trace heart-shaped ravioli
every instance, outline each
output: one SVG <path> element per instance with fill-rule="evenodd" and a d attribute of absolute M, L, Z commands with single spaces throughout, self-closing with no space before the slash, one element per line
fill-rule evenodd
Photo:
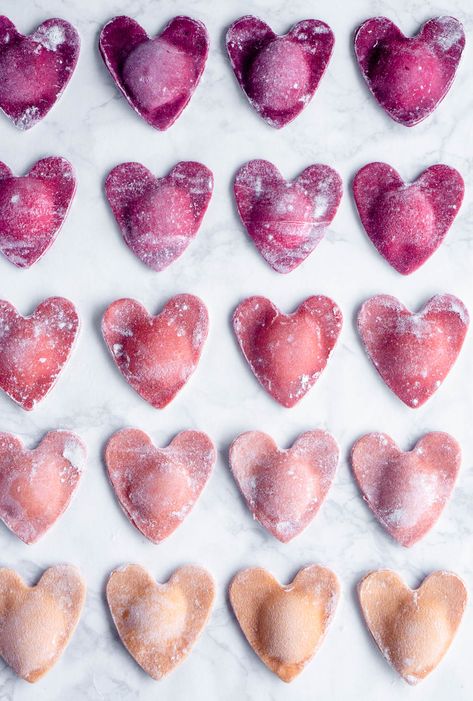
<path fill-rule="evenodd" d="M 358 329 L 367 353 L 386 384 L 409 407 L 416 408 L 425 403 L 440 386 L 452 367 L 461 349 L 469 324 L 469 315 L 463 303 L 452 295 L 445 294 L 432 297 L 419 313 L 413 313 L 394 297 L 386 295 L 373 296 L 363 304 L 358 316 Z"/>
<path fill-rule="evenodd" d="M 292 407 L 311 389 L 324 369 L 337 340 L 342 326 L 342 315 L 340 310 L 332 300 L 323 296 L 313 296 L 307 299 L 290 315 L 283 314 L 268 298 L 255 296 L 246 299 L 237 307 L 233 315 L 233 327 L 242 351 L 253 372 L 260 383 L 273 398 L 285 407 Z"/>
<path fill-rule="evenodd" d="M 435 524 L 452 492 L 461 462 L 461 450 L 456 440 L 446 433 L 434 432 L 421 437 L 412 451 L 402 452 L 388 435 L 380 433 L 367 434 L 358 440 L 352 449 L 352 469 L 363 497 L 378 520 L 393 538 L 408 548 L 422 538 Z"/>
<path fill-rule="evenodd" d="M 335 612 L 339 596 L 339 585 L 335 574 L 328 569 L 317 565 L 311 565 L 300 570 L 290 585 L 283 586 L 267 571 L 261 568 L 252 568 L 240 571 L 231 582 L 229 589 L 230 601 L 237 619 L 246 638 L 253 649 L 268 668 L 286 682 L 290 682 L 299 674 L 314 655 L 320 646 Z"/>
<path fill-rule="evenodd" d="M 451 572 L 439 571 L 431 573 L 417 590 L 409 589 L 395 572 L 388 570 L 381 570 L 370 573 L 359 583 L 358 591 L 361 608 L 367 625 L 381 652 L 392 667 L 410 684 L 414 685 L 423 679 L 438 665 L 448 649 L 458 629 L 467 601 L 467 592 L 464 584 L 458 576 Z"/>
<path fill-rule="evenodd" d="M 22 317 L 12 304 L 4 300 L 0 300 L 0 388 L 25 410 L 30 410 L 45 397 L 55 384 L 70 355 L 79 327 L 79 319 L 73 303 L 64 298 L 56 297 L 44 300 L 29 317 Z"/>
<path fill-rule="evenodd" d="M 187 17 L 178 16 L 172 19 L 158 36 L 150 38 L 144 29 L 131 17 L 121 16 L 115 18 L 105 25 L 100 34 L 99 47 L 102 57 L 116 84 L 134 110 L 153 127 L 159 130 L 165 130 L 173 124 L 187 105 L 199 82 L 205 66 L 209 48 L 209 40 L 206 28 L 201 22 Z"/>
<path fill-rule="evenodd" d="M 106 586 L 106 596 L 114 622 L 124 646 L 144 671 L 156 680 L 163 678 L 185 659 L 198 639 L 208 620 L 215 596 L 215 586 L 212 576 L 203 568 L 196 566 L 187 566 L 177 569 L 166 584 L 159 584 L 140 565 L 130 564 L 112 572 Z"/>
<path fill-rule="evenodd" d="M 190 430 L 179 433 L 166 448 L 156 448 L 147 434 L 137 429 L 125 429 L 114 434 L 108 442 L 105 453 L 105 458 L 110 480 L 122 507 L 132 524 L 137 528 L 150 540 L 157 543 L 169 536 L 182 522 L 190 512 L 203 489 L 209 477 L 216 458 L 215 449 L 210 439 L 205 433 Z"/>
<path fill-rule="evenodd" d="M 277 273 L 287 273 L 299 266 L 316 247 L 323 237 L 327 226 L 332 222 L 338 208 L 342 193 L 342 184 L 339 174 L 328 166 L 319 164 L 310 165 L 294 180 L 289 182 L 284 179 L 279 171 L 272 163 L 262 160 L 253 160 L 242 166 L 236 175 L 234 183 L 234 194 L 241 219 L 261 255 Z"/>
<path fill-rule="evenodd" d="M 406 275 L 416 271 L 435 252 L 444 239 L 458 212 L 462 202 L 464 193 L 464 182 L 457 170 L 448 166 L 439 164 L 429 167 L 412 183 L 405 183 L 394 169 L 385 163 L 370 163 L 362 168 L 356 175 L 353 182 L 353 192 L 360 219 L 369 237 L 381 255 L 400 273 Z"/>
<path fill-rule="evenodd" d="M 363 23 L 355 34 L 355 54 L 363 75 L 371 92 L 384 110 L 396 121 L 408 127 L 416 125 L 430 115 L 445 96 L 453 81 L 465 44 L 465 37 L 462 25 L 457 19 L 447 16 L 441 16 L 424 23 L 416 37 L 406 37 L 395 24 L 385 17 L 372 18 Z"/>
<path fill-rule="evenodd" d="M 155 271 L 160 271 L 166 268 L 184 252 L 197 233 L 209 203 L 213 189 L 213 176 L 211 171 L 202 164 L 194 162 L 179 162 L 166 177 L 157 178 L 144 166 L 138 163 L 123 163 L 114 168 L 107 177 L 105 185 L 106 195 L 126 243 L 139 259 Z"/>
<path fill-rule="evenodd" d="M 48 157 L 37 162 L 27 175 L 19 177 L 14 176 L 8 167 L 0 161 L 0 250 L 10 262 L 21 268 L 29 267 L 39 260 L 53 243 L 68 213 L 77 186 L 72 166 L 66 159 L 57 157 Z"/>
<path fill-rule="evenodd" d="M 324 73 L 330 59 L 334 43 L 334 36 L 329 26 L 322 21 L 310 19 L 302 21 L 293 26 L 287 34 L 280 36 L 276 35 L 266 23 L 254 16 L 244 16 L 231 25 L 226 35 L 226 45 L 232 67 L 240 86 L 247 96 L 250 102 L 264 120 L 273 127 L 281 128 L 298 116 L 312 98 Z"/>
<path fill-rule="evenodd" d="M 0 518 L 24 543 L 33 543 L 43 536 L 67 508 L 80 480 L 86 459 L 86 447 L 78 436 L 71 432 L 58 430 L 47 433 L 37 447 L 31 450 L 25 448 L 19 438 L 9 433 L 0 433 Z"/>
<path fill-rule="evenodd" d="M 16 127 L 23 130 L 29 129 L 43 119 L 62 94 L 72 75 L 77 63 L 80 47 L 79 35 L 73 26 L 63 19 L 49 19 L 44 22 L 29 36 L 22 35 L 7 17 L 0 16 L 0 108 Z"/>
<path fill-rule="evenodd" d="M 29 682 L 35 682 L 45 675 L 57 662 L 63 653 L 73 634 L 79 620 L 85 599 L 86 586 L 77 569 L 71 565 L 57 565 L 46 570 L 37 584 L 32 587 L 27 586 L 19 575 L 13 570 L 4 568 L 0 569 L 0 655 L 17 675 Z"/>
<path fill-rule="evenodd" d="M 196 368 L 208 333 L 208 315 L 206 307 L 199 298 L 188 294 L 181 294 L 171 298 L 158 316 L 151 316 L 138 301 L 131 299 L 120 299 L 111 304 L 106 311 L 102 321 L 102 331 L 104 339 L 118 368 L 125 379 L 140 396 L 156 408 L 164 408 L 186 383 Z"/>
<path fill-rule="evenodd" d="M 230 463 L 233 474 L 253 516 L 280 541 L 288 542 L 306 528 L 317 513 L 331 485 L 337 466 L 339 453 L 337 444 L 331 435 L 320 429 L 301 434 L 289 450 L 279 450 L 272 438 L 264 433 L 255 431 L 242 434 L 232 443 L 230 450 Z"/>

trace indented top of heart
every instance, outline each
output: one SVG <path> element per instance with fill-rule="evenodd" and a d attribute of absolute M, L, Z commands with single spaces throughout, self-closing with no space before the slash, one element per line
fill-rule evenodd
<path fill-rule="evenodd" d="M 79 35 L 73 26 L 63 19 L 49 19 L 43 23 L 29 36 L 22 35 L 7 17 L 0 15 L 0 107 L 17 128 L 24 130 L 29 129 L 43 119 L 61 95 L 72 75 L 78 60 L 80 45 Z"/>
<path fill-rule="evenodd" d="M 111 573 L 106 590 L 107 599 L 113 619 L 121 639 L 128 651 L 145 672 L 155 679 L 159 680 L 170 672 L 186 658 L 206 624 L 210 614 L 215 595 L 215 585 L 212 577 L 205 569 L 195 566 L 187 566 L 177 569 L 166 584 L 158 584 L 147 571 L 138 565 L 129 564 Z"/>
<path fill-rule="evenodd" d="M 150 38 L 144 29 L 131 17 L 121 16 L 115 18 L 105 25 L 100 34 L 99 46 L 102 57 L 115 82 L 135 111 L 152 126 L 160 131 L 170 127 L 180 115 L 188 103 L 202 75 L 209 50 L 209 41 L 206 29 L 202 22 L 186 17 L 179 16 L 172 19 L 158 36 Z"/>
<path fill-rule="evenodd" d="M 361 608 L 367 625 L 380 650 L 392 667 L 410 684 L 415 684 L 422 680 L 438 665 L 452 642 L 463 615 L 467 600 L 467 592 L 464 584 L 458 576 L 451 572 L 439 571 L 430 574 L 416 591 L 409 589 L 395 572 L 388 570 L 382 570 L 368 574 L 360 583 L 358 590 Z"/>
<path fill-rule="evenodd" d="M 240 571 L 231 582 L 229 589 L 229 596 L 233 609 L 244 634 L 252 648 L 264 663 L 285 682 L 290 682 L 298 675 L 313 656 L 321 644 L 336 609 L 339 595 L 339 585 L 335 574 L 328 569 L 317 565 L 311 565 L 299 571 L 292 583 L 282 587 L 271 574 L 262 568 L 253 568 Z"/>
<path fill-rule="evenodd" d="M 465 44 L 465 38 L 462 25 L 457 19 L 447 16 L 442 16 L 430 20 L 423 25 L 415 37 L 406 37 L 395 24 L 385 17 L 372 18 L 363 23 L 355 34 L 355 54 L 363 75 L 371 92 L 387 113 L 396 121 L 406 126 L 414 126 L 430 115 L 444 97 L 452 84 Z"/>
<path fill-rule="evenodd" d="M 308 19 L 295 24 L 288 33 L 282 36 L 277 36 L 266 23 L 254 16 L 244 16 L 231 25 L 227 32 L 226 41 L 227 49 L 236 78 L 251 103 L 265 121 L 273 127 L 281 128 L 294 119 L 304 108 L 312 98 L 330 59 L 334 43 L 334 36 L 329 26 L 320 20 Z"/>

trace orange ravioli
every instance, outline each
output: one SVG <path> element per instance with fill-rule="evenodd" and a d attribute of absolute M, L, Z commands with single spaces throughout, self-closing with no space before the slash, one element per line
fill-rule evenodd
<path fill-rule="evenodd" d="M 78 570 L 73 565 L 57 565 L 46 570 L 36 586 L 30 587 L 26 585 L 21 577 L 12 569 L 0 568 L 0 654 L 17 675 L 29 682 L 35 682 L 45 675 L 58 661 L 70 640 L 78 623 L 85 599 L 86 586 Z"/>
<path fill-rule="evenodd" d="M 134 563 L 112 571 L 107 584 L 106 594 L 109 607 L 121 640 L 130 654 L 146 673 L 156 680 L 163 678 L 186 658 L 207 623 L 215 597 L 215 585 L 212 576 L 203 568 L 191 565 L 176 570 L 166 584 L 157 583 L 144 568 Z"/>
<path fill-rule="evenodd" d="M 414 685 L 426 677 L 440 662 L 454 638 L 463 615 L 467 600 L 467 591 L 461 579 L 453 573 L 444 571 L 436 571 L 429 575 L 418 589 L 410 590 L 395 572 L 388 570 L 380 570 L 368 574 L 358 585 L 359 600 L 366 623 L 381 652 L 389 663 L 409 684 Z"/>
<path fill-rule="evenodd" d="M 251 568 L 240 571 L 231 582 L 229 589 L 230 601 L 239 624 L 250 645 L 267 667 L 286 682 L 290 682 L 299 674 L 314 655 L 320 646 L 335 612 L 339 596 L 339 585 L 336 575 L 329 569 L 314 564 L 300 570 L 290 585 L 283 586 L 264 568 Z"/>

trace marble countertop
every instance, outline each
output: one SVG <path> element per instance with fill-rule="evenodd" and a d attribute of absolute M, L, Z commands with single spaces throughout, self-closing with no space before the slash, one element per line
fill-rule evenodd
<path fill-rule="evenodd" d="M 414 587 L 433 569 L 450 569 L 462 576 L 473 594 L 473 443 L 471 439 L 473 333 L 469 334 L 459 360 L 440 391 L 418 411 L 407 409 L 382 383 L 362 350 L 354 322 L 359 305 L 372 294 L 391 293 L 415 310 L 436 292 L 453 292 L 473 311 L 473 248 L 472 69 L 473 11 L 466 0 L 415 2 L 408 0 L 333 0 L 329 2 L 264 0 L 242 3 L 237 0 L 30 0 L 2 0 L 0 9 L 24 32 L 31 32 L 44 18 L 60 16 L 75 24 L 83 42 L 78 68 L 59 103 L 42 123 L 22 134 L 0 117 L 0 158 L 21 175 L 39 158 L 56 154 L 70 159 L 78 175 L 78 191 L 68 219 L 54 246 L 38 264 L 23 272 L 0 258 L 0 295 L 28 315 L 46 296 L 63 295 L 76 303 L 83 325 L 73 357 L 53 392 L 35 411 L 28 414 L 0 395 L 0 429 L 18 434 L 32 448 L 47 429 L 64 428 L 76 431 L 88 443 L 88 467 L 72 505 L 53 529 L 37 545 L 25 546 L 4 527 L 0 527 L 1 564 L 16 568 L 30 583 L 49 565 L 68 561 L 79 566 L 89 586 L 86 608 L 73 640 L 58 665 L 34 688 L 17 678 L 1 663 L 0 699 L 19 701 L 177 699 L 214 701 L 335 699 L 375 701 L 472 699 L 473 606 L 469 608 L 451 649 L 438 669 L 416 689 L 409 688 L 386 664 L 363 626 L 355 595 L 356 582 L 371 568 L 394 567 Z M 366 431 L 385 431 L 406 449 L 429 430 L 447 430 L 461 442 L 464 458 L 455 493 L 433 531 L 411 550 L 402 549 L 383 532 L 359 496 L 346 459 L 353 442 Z M 187 662 L 158 684 L 142 672 L 119 642 L 105 604 L 104 584 L 111 569 L 128 561 L 142 564 L 161 582 L 178 566 L 192 561 L 208 568 L 218 581 L 218 595 L 211 621 Z M 336 618 L 317 657 L 293 683 L 287 686 L 267 670 L 246 643 L 227 605 L 226 586 L 239 568 L 258 565 L 268 568 L 283 582 L 289 581 L 300 567 L 312 561 L 327 565 L 337 573 L 344 589 Z M 102 459 L 104 444 L 113 432 L 128 425 L 146 430 L 158 445 L 165 445 L 179 431 L 191 427 L 207 431 L 219 448 L 219 459 L 205 491 L 190 516 L 170 538 L 157 546 L 147 541 L 124 517 L 108 483 Z M 371 98 L 352 57 L 352 33 L 363 19 L 386 14 L 407 33 L 415 33 L 423 20 L 448 13 L 464 21 L 468 43 L 453 87 L 434 115 L 411 130 L 392 122 Z M 443 246 L 418 272 L 403 279 L 374 250 L 359 223 L 350 193 L 350 181 L 359 167 L 375 159 L 391 163 L 407 181 L 437 161 L 459 168 L 467 184 L 465 203 Z M 133 112 L 113 84 L 97 52 L 98 32 L 105 22 L 117 14 L 130 14 L 154 35 L 177 13 L 202 19 L 211 34 L 211 52 L 201 84 L 178 122 L 165 133 L 156 132 Z M 301 536 L 284 546 L 253 522 L 230 475 L 227 460 L 228 444 L 243 430 L 257 429 L 269 432 L 283 448 L 289 446 L 300 432 L 317 426 L 331 431 L 341 447 L 341 460 L 335 482 L 317 518 Z M 307 261 L 288 276 L 275 274 L 260 257 L 238 221 L 230 187 L 237 167 L 251 158 L 268 158 L 290 179 L 314 161 L 336 167 L 344 181 L 344 197 L 329 234 Z M 100 321 L 107 304 L 122 296 L 136 297 L 155 313 L 171 295 L 181 292 L 197 293 L 208 305 L 211 331 L 201 362 L 191 381 L 165 411 L 154 410 L 129 388 L 113 365 L 100 334 Z M 287 313 L 314 292 L 331 296 L 343 310 L 345 322 L 337 348 L 317 386 L 291 411 L 280 407 L 260 388 L 244 362 L 231 331 L 230 316 L 237 303 L 251 294 L 264 294 Z M 279 132 L 266 125 L 249 106 L 233 76 L 224 49 L 225 28 L 248 11 L 259 16 L 281 34 L 299 19 L 314 17 L 326 21 L 336 34 L 335 54 L 312 102 L 294 122 Z M 161 176 L 180 160 L 200 160 L 215 172 L 215 192 L 200 232 L 183 257 L 159 274 L 145 268 L 124 244 L 103 195 L 104 178 L 113 166 L 127 160 L 139 161 Z"/>

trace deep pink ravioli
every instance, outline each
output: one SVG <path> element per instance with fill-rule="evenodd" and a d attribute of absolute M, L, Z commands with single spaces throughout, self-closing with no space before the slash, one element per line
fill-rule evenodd
<path fill-rule="evenodd" d="M 446 433 L 433 432 L 423 436 L 411 451 L 403 453 L 388 435 L 381 433 L 367 434 L 357 441 L 352 450 L 352 470 L 364 499 L 378 520 L 393 538 L 406 547 L 410 547 L 426 535 L 436 522 L 451 495 L 461 463 L 461 450 L 456 440 Z"/>
<path fill-rule="evenodd" d="M 329 62 L 334 44 L 334 36 L 329 26 L 322 21 L 309 19 L 300 22 L 293 26 L 289 32 L 282 36 L 277 36 L 266 23 L 253 16 L 245 16 L 236 21 L 228 30 L 226 40 L 227 49 L 234 72 L 239 83 L 252 105 L 267 123 L 277 128 L 281 128 L 298 116 L 313 96 Z"/>
<path fill-rule="evenodd" d="M 287 182 L 273 164 L 264 160 L 253 160 L 242 166 L 237 173 L 234 182 L 234 193 L 240 217 L 254 243 L 263 257 L 276 272 L 288 273 L 301 264 L 316 247 L 323 237 L 327 226 L 329 226 L 335 215 L 342 195 L 342 183 L 339 175 L 329 166 L 318 164 L 311 165 L 306 169 L 293 181 Z"/>
<path fill-rule="evenodd" d="M 10 262 L 21 268 L 29 267 L 39 260 L 53 243 L 68 213 L 76 188 L 76 181 L 71 164 L 65 159 L 57 157 L 49 157 L 38 161 L 27 175 L 19 177 L 14 176 L 8 166 L 0 161 L 0 250 Z"/>
<path fill-rule="evenodd" d="M 386 384 L 408 407 L 415 408 L 425 403 L 440 386 L 452 367 L 461 349 L 469 324 L 468 312 L 461 300 L 451 295 L 434 295 L 419 313 L 413 313 L 394 297 L 386 295 L 372 297 L 363 304 L 358 316 L 358 329 L 367 353 Z"/>
<path fill-rule="evenodd" d="M 168 537 L 182 522 L 188 515 L 202 491 L 209 477 L 216 458 L 215 449 L 209 437 L 204 433 L 192 430 L 180 432 L 166 448 L 156 448 L 147 434 L 137 429 L 124 429 L 114 434 L 108 442 L 105 453 L 105 458 L 110 480 L 121 506 L 132 524 L 150 540 L 157 543 Z"/>
<path fill-rule="evenodd" d="M 462 24 L 453 17 L 443 16 L 425 22 L 416 37 L 406 37 L 389 19 L 382 17 L 371 18 L 361 25 L 355 36 L 355 54 L 363 75 L 371 92 L 382 107 L 394 120 L 406 126 L 414 126 L 431 114 L 449 90 L 455 76 L 465 43 L 465 37 Z"/>
<path fill-rule="evenodd" d="M 323 296 L 312 296 L 305 300 L 292 314 L 286 315 L 279 311 L 271 301 L 263 297 L 254 296 L 243 301 L 236 309 L 233 316 L 233 327 L 242 351 L 254 374 L 263 387 L 276 401 L 288 408 L 294 406 L 313 386 L 324 369 L 337 340 L 342 326 L 342 315 L 340 310 L 332 300 Z"/>
<path fill-rule="evenodd" d="M 10 530 L 26 543 L 33 543 L 43 536 L 67 508 L 80 480 L 86 459 L 86 448 L 80 438 L 74 433 L 59 430 L 47 433 L 36 448 L 30 450 L 24 447 L 20 439 L 12 434 L 0 433 L 0 517 Z"/>
<path fill-rule="evenodd" d="M 45 299 L 30 316 L 24 317 L 19 314 L 13 305 L 6 301 L 0 301 L 0 388 L 24 409 L 30 410 L 45 397 L 52 388 L 69 357 L 79 329 L 79 319 L 75 307 L 69 300 L 58 297 Z"/>
<path fill-rule="evenodd" d="M 429 167 L 412 183 L 406 184 L 395 170 L 385 163 L 370 163 L 362 168 L 356 175 L 353 182 L 353 192 L 360 219 L 369 237 L 381 255 L 399 272 L 405 275 L 415 272 L 435 252 L 442 242 L 459 210 L 464 197 L 464 181 L 456 169 L 440 164 Z"/>
<path fill-rule="evenodd" d="M 106 180 L 105 187 L 106 195 L 126 243 L 139 259 L 155 271 L 160 271 L 166 268 L 184 252 L 197 233 L 209 203 L 213 189 L 213 176 L 211 171 L 202 164 L 194 162 L 179 162 L 164 178 L 157 178 L 143 165 L 131 162 L 118 165 L 111 171 Z"/>
<path fill-rule="evenodd" d="M 135 111 L 152 126 L 159 130 L 165 130 L 173 124 L 185 108 L 199 82 L 206 63 L 209 47 L 209 41 L 206 28 L 201 22 L 187 17 L 178 16 L 171 20 L 160 35 L 150 38 L 143 28 L 134 20 L 125 16 L 115 18 L 105 25 L 100 34 L 99 46 L 102 57 L 115 82 Z"/>
<path fill-rule="evenodd" d="M 29 36 L 19 33 L 12 22 L 5 16 L 0 16 L 0 108 L 12 121 L 15 126 L 24 130 L 29 129 L 43 119 L 61 95 L 69 81 L 77 63 L 80 47 L 79 35 L 73 26 L 61 19 L 50 19 L 44 22 Z"/>
<path fill-rule="evenodd" d="M 186 383 L 196 368 L 208 333 L 208 315 L 206 307 L 199 298 L 188 294 L 181 294 L 171 298 L 166 304 L 160 314 L 152 317 L 138 301 L 131 299 L 121 299 L 112 303 L 105 312 L 102 323 L 102 331 L 104 339 L 118 368 L 125 379 L 140 396 L 156 408 L 164 408 Z"/>
<path fill-rule="evenodd" d="M 255 431 L 242 434 L 233 441 L 230 450 L 230 463 L 233 474 L 253 516 L 280 541 L 287 542 L 303 531 L 316 515 L 332 483 L 337 466 L 339 453 L 337 444 L 331 435 L 321 429 L 302 433 L 289 450 L 279 450 L 271 437 L 264 433 Z"/>

